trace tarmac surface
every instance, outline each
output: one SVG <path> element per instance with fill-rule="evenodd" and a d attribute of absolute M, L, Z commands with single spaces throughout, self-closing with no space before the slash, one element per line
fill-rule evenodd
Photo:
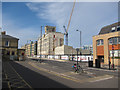
<path fill-rule="evenodd" d="M 80 63 L 84 71 L 84 73 L 76 73 L 72 70 L 72 66 L 75 62 L 68 61 L 64 61 L 42 60 L 43 62 L 41 63 L 36 60 L 28 59 L 30 60 L 22 61 L 7 61 L 3 63 L 3 83 L 2 87 L 5 88 L 27 88 L 31 89 L 38 88 L 68 88 L 72 89 L 79 88 L 111 88 L 115 90 L 115 88 L 118 88 L 118 71 L 108 71 L 99 69 L 91 68 L 87 67 L 87 64 L 85 63 Z"/>

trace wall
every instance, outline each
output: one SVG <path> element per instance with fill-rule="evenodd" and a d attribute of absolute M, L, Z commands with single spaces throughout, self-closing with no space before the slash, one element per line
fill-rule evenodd
<path fill-rule="evenodd" d="M 104 34 L 93 36 L 93 63 L 95 63 L 95 59 L 97 59 L 97 46 L 96 41 L 99 39 L 103 39 L 104 41 L 104 64 L 107 64 L 108 66 L 109 58 L 109 52 L 108 39 L 112 37 L 116 37 L 120 36 L 120 31 L 116 32 L 115 32 Z M 98 50 L 98 52 L 99 52 L 99 51 Z"/>
<path fill-rule="evenodd" d="M 63 39 L 62 42 L 64 45 L 64 34 L 57 32 L 50 32 L 52 33 L 45 34 L 42 36 L 42 40 L 41 53 L 43 55 L 54 55 L 55 53 L 55 48 L 61 45 L 60 43 L 60 39 Z M 40 39 L 38 39 L 38 45 L 37 49 L 38 51 L 38 55 L 40 55 Z M 55 34 L 55 38 L 54 40 L 54 36 Z M 53 52 L 53 50 L 54 50 L 54 51 Z"/>

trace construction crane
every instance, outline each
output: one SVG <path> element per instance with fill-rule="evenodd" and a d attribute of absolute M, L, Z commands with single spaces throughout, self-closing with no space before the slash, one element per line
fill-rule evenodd
<path fill-rule="evenodd" d="M 70 17 L 67 27 L 67 30 L 65 26 L 65 24 L 63 27 L 65 31 L 64 36 L 65 34 L 65 44 L 68 45 L 68 30 L 70 25 L 71 19 L 74 9 L 76 0 L 75 0 L 73 6 Z"/>

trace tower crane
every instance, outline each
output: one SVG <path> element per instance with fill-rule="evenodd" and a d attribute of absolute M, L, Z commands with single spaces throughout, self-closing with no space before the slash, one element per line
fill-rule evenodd
<path fill-rule="evenodd" d="M 70 17 L 67 27 L 67 30 L 65 26 L 65 24 L 63 27 L 65 31 L 64 36 L 65 34 L 65 44 L 68 45 L 68 30 L 70 25 L 71 19 L 74 9 L 76 0 L 75 0 L 73 4 L 73 6 Z"/>

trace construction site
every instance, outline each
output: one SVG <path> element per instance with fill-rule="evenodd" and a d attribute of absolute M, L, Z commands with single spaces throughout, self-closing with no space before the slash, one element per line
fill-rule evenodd
<path fill-rule="evenodd" d="M 68 25 L 63 25 L 64 33 L 58 32 L 56 32 L 56 27 L 54 26 L 46 26 L 44 27 L 45 33 L 43 33 L 43 26 L 41 26 L 40 36 L 36 42 L 37 42 L 37 46 L 36 46 L 37 48 L 32 47 L 33 42 L 32 41 L 28 44 L 26 44 L 20 48 L 25 49 L 25 55 L 28 57 L 35 57 L 48 58 L 63 59 L 68 60 L 72 60 L 72 57 L 76 55 L 77 55 L 77 53 L 76 49 L 71 46 L 68 45 L 69 41 L 68 43 L 69 29 L 69 28 L 71 21 L 72 16 L 73 14 L 76 1 L 76 0 L 73 3 L 72 11 L 71 11 L 68 23 Z M 78 53 L 80 57 L 81 56 L 82 59 L 80 60 L 92 60 L 91 50 L 86 50 L 82 49 L 81 38 L 81 31 L 77 30 L 75 30 L 80 32 L 80 43 L 79 41 L 80 45 Z M 36 51 L 34 52 L 37 52 L 33 54 L 32 52 Z M 90 57 L 86 59 L 86 56 Z M 35 49 L 32 49 L 33 48 Z"/>

